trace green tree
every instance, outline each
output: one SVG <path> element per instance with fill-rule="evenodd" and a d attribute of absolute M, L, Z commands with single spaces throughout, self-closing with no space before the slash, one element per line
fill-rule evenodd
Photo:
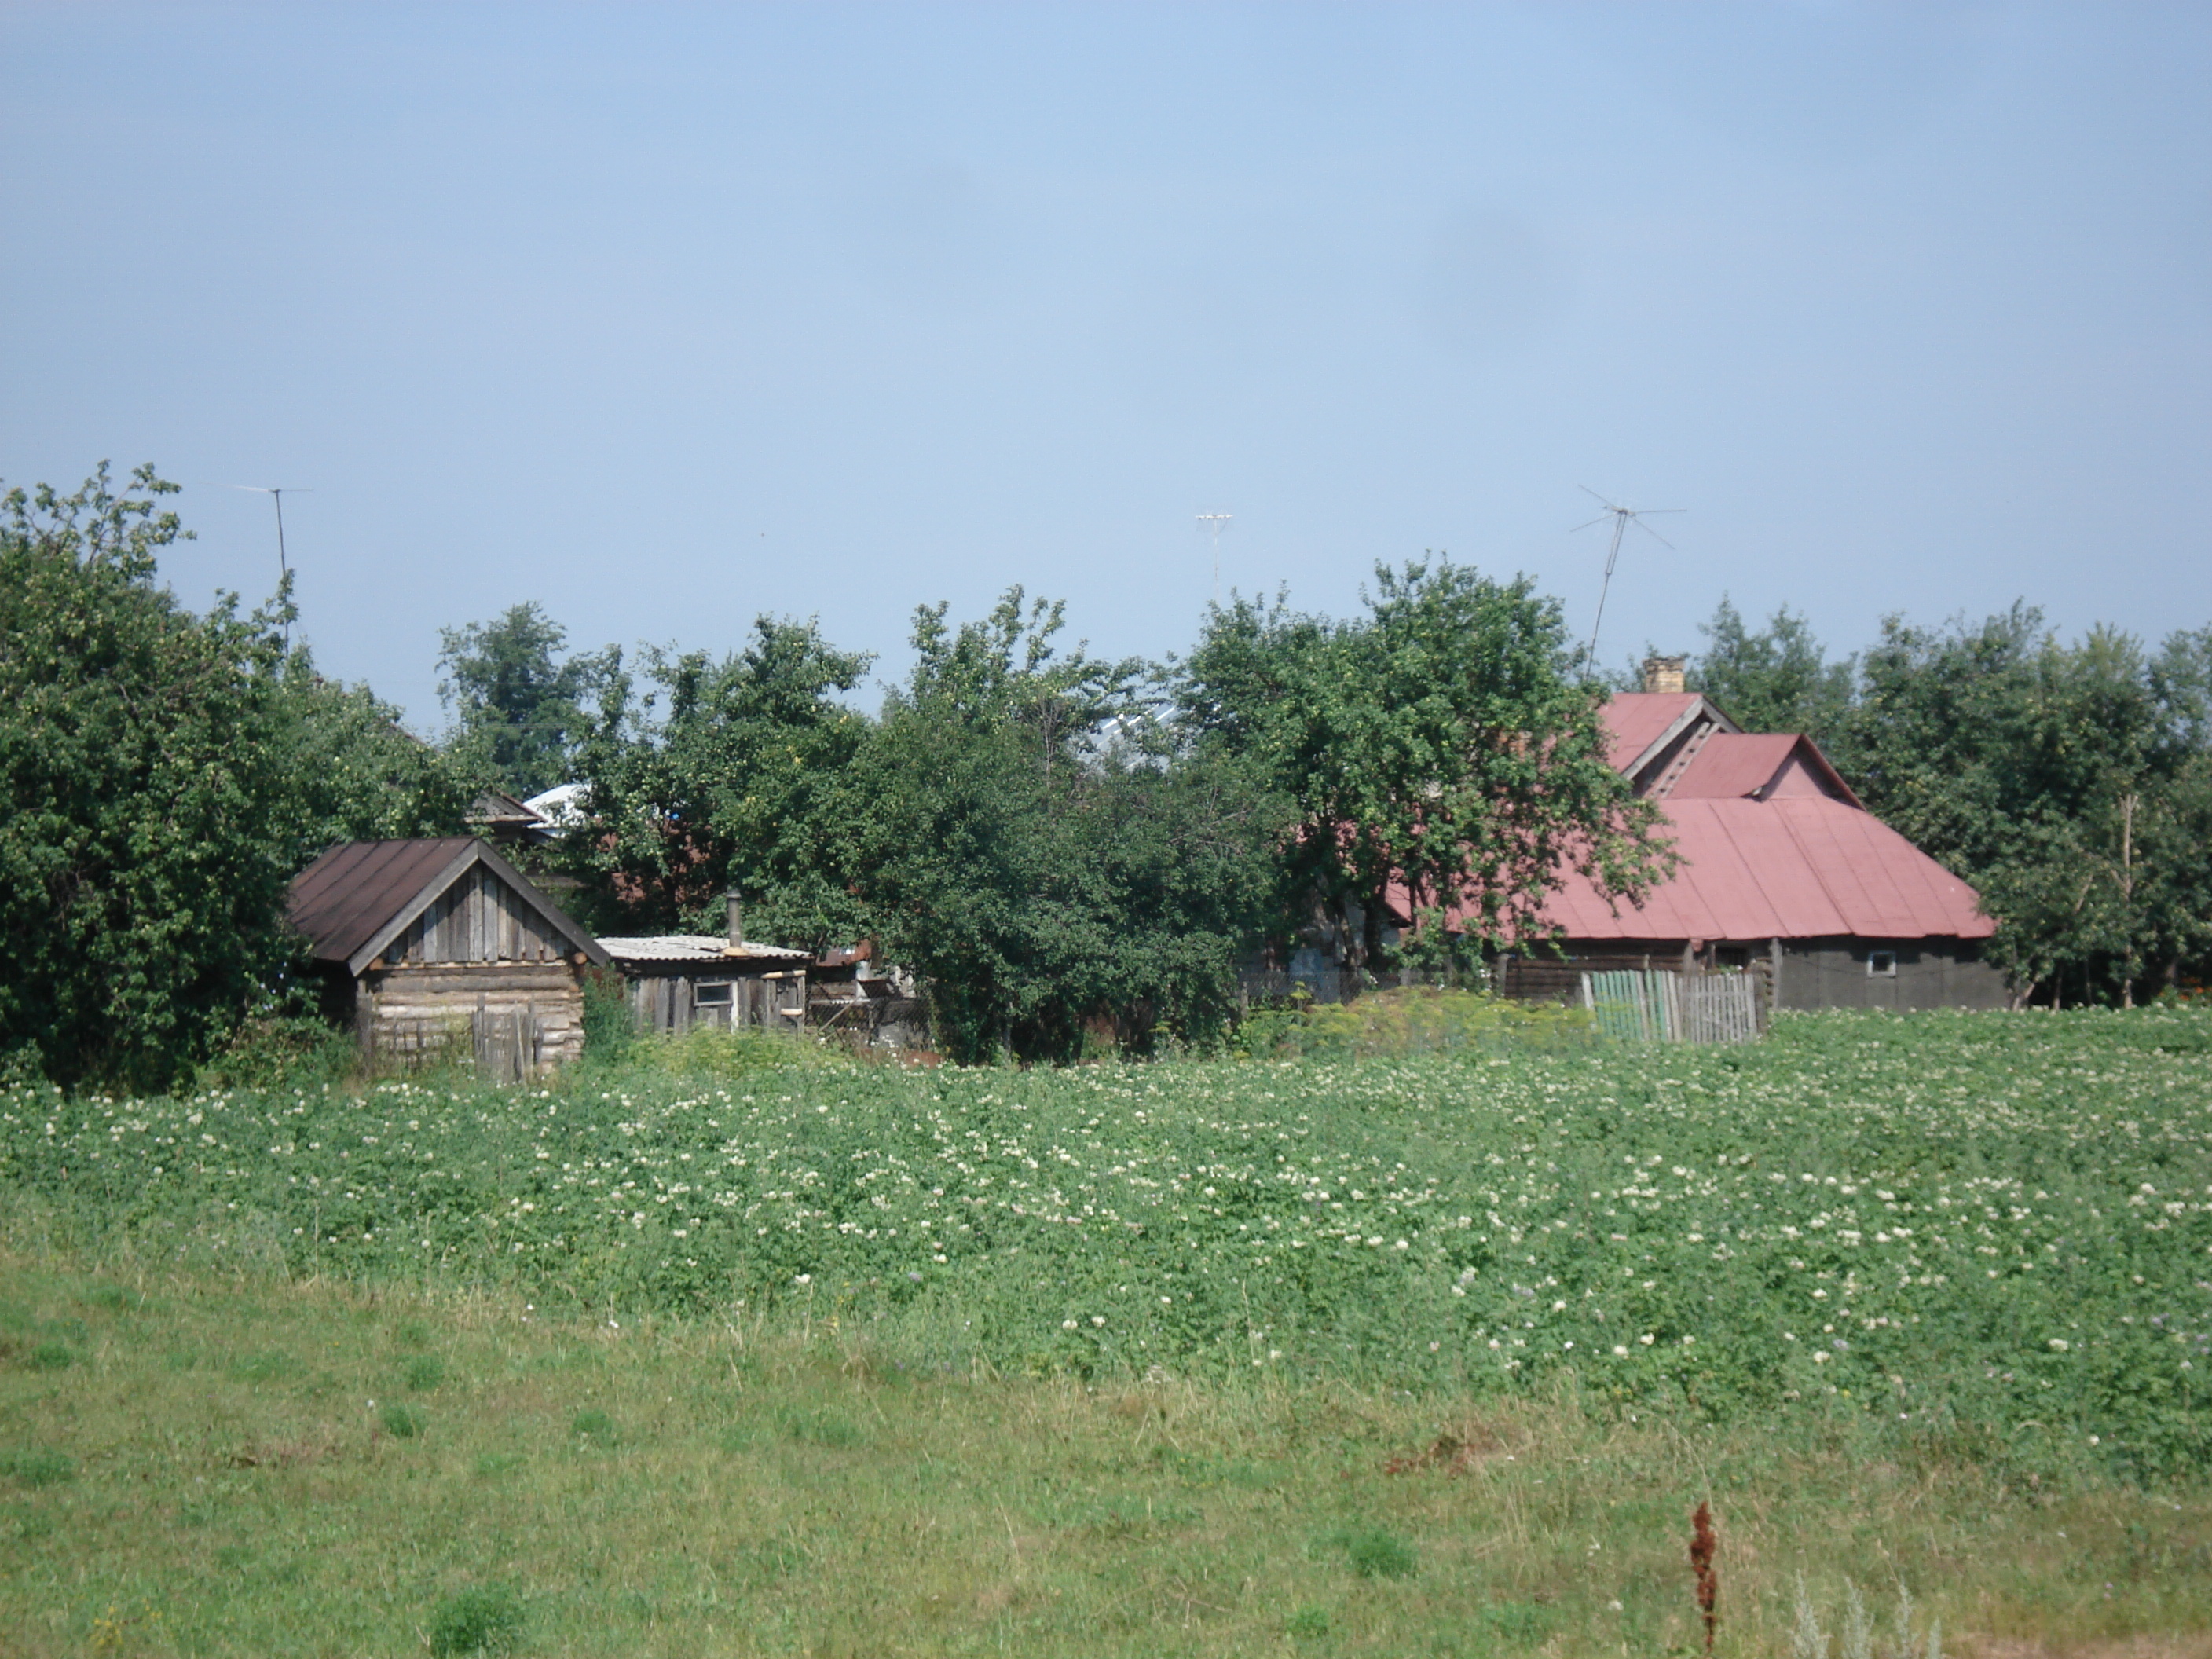
<path fill-rule="evenodd" d="M 2205 831 L 2212 818 L 2204 744 L 2204 638 L 2178 634 L 2154 660 L 2130 636 L 2098 628 L 2071 647 L 2057 641 L 2034 609 L 2018 605 L 1979 623 L 1921 629 L 1893 616 L 1863 661 L 1863 689 L 1836 745 L 1837 762 L 1871 809 L 1932 855 L 1975 884 L 1998 927 L 1990 951 L 2024 999 L 2039 988 L 2131 1002 L 2139 987 L 2206 949 L 2205 901 L 2212 890 Z"/>
<path fill-rule="evenodd" d="M 834 647 L 814 623 L 760 617 L 744 649 L 719 660 L 704 653 L 646 653 L 642 692 L 614 653 L 602 659 L 599 707 L 577 758 L 589 785 L 589 831 L 563 836 L 556 862 L 591 883 L 594 909 L 608 925 L 653 932 L 686 926 L 720 931 L 720 896 L 734 888 L 746 902 L 747 931 L 756 938 L 816 951 L 861 936 L 866 924 L 843 860 L 852 840 L 847 815 L 856 809 L 846 777 L 868 722 L 840 699 L 859 685 L 872 659 Z"/>
<path fill-rule="evenodd" d="M 505 789 L 519 796 L 532 796 L 565 781 L 586 722 L 586 708 L 613 665 L 605 652 L 562 657 L 566 631 L 533 601 L 513 606 L 495 620 L 441 630 L 440 697 L 458 716 L 456 744 Z"/>
<path fill-rule="evenodd" d="M 1690 689 L 1704 692 L 1747 732 L 1805 732 L 1825 748 L 1840 732 L 1853 699 L 1856 665 L 1853 657 L 1830 663 L 1807 619 L 1782 606 L 1759 633 L 1751 632 L 1727 595 L 1723 597 L 1711 621 L 1700 626 L 1707 647 L 1692 659 L 1686 680 Z"/>
<path fill-rule="evenodd" d="M 1620 897 L 1633 900 L 1668 868 L 1656 807 L 1638 799 L 1607 760 L 1600 714 L 1605 690 L 1577 676 L 1558 602 L 1540 598 L 1524 577 L 1503 583 L 1446 560 L 1378 568 L 1366 616 L 1341 623 L 1240 598 L 1211 614 L 1203 639 L 1178 673 L 1176 699 L 1202 751 L 1238 756 L 1295 805 L 1297 830 L 1285 854 L 1293 887 L 1315 897 L 1360 966 L 1389 960 L 1386 931 L 1394 909 L 1414 919 L 1417 935 L 1399 948 L 1417 959 L 1495 946 L 1538 929 L 1544 899 L 1573 870 Z"/>
<path fill-rule="evenodd" d="M 398 708 L 380 700 L 367 684 L 345 685 L 318 676 L 307 650 L 295 647 L 286 662 L 282 687 L 283 716 L 272 739 L 280 746 L 275 760 L 290 790 L 289 806 L 281 820 L 268 826 L 292 869 L 301 868 L 331 846 L 344 841 L 446 836 L 461 833 L 478 784 L 467 755 L 444 752 L 404 729 Z"/>
<path fill-rule="evenodd" d="M 160 500 L 176 489 L 143 466 L 118 489 L 104 465 L 74 494 L 15 489 L 0 503 L 0 938 L 9 969 L 0 981 L 0 1049 L 27 1050 L 58 1082 L 97 1079 L 143 1089 L 166 1085 L 206 1054 L 242 1016 L 295 991 L 296 942 L 284 924 L 289 878 L 331 841 L 360 835 L 452 831 L 467 793 L 438 755 L 398 730 L 368 692 L 320 681 L 305 649 L 284 650 L 282 632 L 292 616 L 289 584 L 265 607 L 242 617 L 233 596 L 197 617 L 156 583 L 158 551 L 187 534 Z"/>
<path fill-rule="evenodd" d="M 855 769 L 853 867 L 889 954 L 915 969 L 930 989 L 939 1043 L 957 1058 L 1073 1059 L 1091 1030 L 1142 1048 L 1160 1029 L 1202 1042 L 1226 1023 L 1237 960 L 1272 899 L 1283 812 L 1235 762 L 1177 752 L 1156 720 L 1142 665 L 1058 652 L 1064 611 L 1013 588 L 985 620 L 948 628 L 943 605 L 916 612 L 913 674 L 889 699 Z"/>

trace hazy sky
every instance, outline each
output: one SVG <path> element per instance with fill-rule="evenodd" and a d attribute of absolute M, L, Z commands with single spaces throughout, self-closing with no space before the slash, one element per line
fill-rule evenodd
<path fill-rule="evenodd" d="M 1601 654 L 1689 647 L 1724 589 L 1749 613 L 1791 603 L 1838 648 L 1856 647 L 1890 610 L 1931 621 L 2030 599 L 2069 632 L 2101 618 L 2151 635 L 2212 621 L 2206 506 L 2212 393 L 2212 8 L 2100 3 L 2060 6 L 1851 4 L 1230 7 L 8 5 L 0 15 L 0 479 L 74 482 L 100 459 L 158 463 L 200 537 L 165 565 L 186 602 L 274 582 L 269 503 L 223 483 L 312 485 L 286 505 L 306 632 L 326 672 L 367 680 L 433 727 L 436 629 L 536 598 L 584 645 L 648 641 L 733 647 L 757 611 L 818 615 L 830 637 L 900 666 L 911 608 L 941 599 L 968 617 L 1012 582 L 1067 599 L 1073 630 L 1106 652 L 1165 654 L 1193 639 L 1212 581 L 1199 511 L 1229 510 L 1223 581 L 1343 611 L 1374 562 L 1440 550 L 1495 572 L 1528 571 L 1587 629 L 1605 548 L 1579 485 L 1681 514 L 1625 548 Z"/>

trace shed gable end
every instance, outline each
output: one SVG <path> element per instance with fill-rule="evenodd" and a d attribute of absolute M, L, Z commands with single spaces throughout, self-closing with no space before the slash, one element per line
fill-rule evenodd
<path fill-rule="evenodd" d="M 465 872 L 385 946 L 381 956 L 387 964 L 413 966 L 498 962 L 540 963 L 559 961 L 570 948 L 562 930 L 530 900 L 481 861 Z"/>

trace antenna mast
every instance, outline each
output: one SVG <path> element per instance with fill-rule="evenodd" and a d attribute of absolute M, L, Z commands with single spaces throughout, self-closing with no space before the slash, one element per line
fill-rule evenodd
<path fill-rule="evenodd" d="M 1626 527 L 1632 521 L 1672 551 L 1674 546 L 1642 521 L 1646 514 L 1681 513 L 1686 509 L 1632 509 L 1612 501 L 1583 486 L 1580 486 L 1605 508 L 1601 516 L 1576 527 L 1577 532 L 1611 520 L 1611 538 L 1592 633 L 1583 659 L 1582 671 L 1586 678 L 1594 670 L 1595 655 L 1605 605 Z"/>
<path fill-rule="evenodd" d="M 1200 529 L 1211 532 L 1212 548 L 1212 602 L 1215 607 L 1218 607 L 1220 568 L 1219 551 L 1221 533 L 1232 523 L 1233 514 L 1224 511 L 1208 511 L 1195 515 Z"/>
<path fill-rule="evenodd" d="M 279 544 L 280 577 L 289 579 L 289 565 L 282 509 L 282 497 L 288 489 L 295 493 L 313 493 L 311 488 L 284 486 L 276 487 L 240 485 L 234 484 L 227 487 L 251 493 L 261 493 L 270 496 L 274 504 Z M 284 626 L 283 635 L 284 648 L 289 652 L 289 619 Z"/>

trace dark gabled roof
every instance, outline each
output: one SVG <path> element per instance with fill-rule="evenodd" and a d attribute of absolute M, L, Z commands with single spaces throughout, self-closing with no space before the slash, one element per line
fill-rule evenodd
<path fill-rule="evenodd" d="M 481 862 L 534 908 L 572 946 L 604 967 L 609 959 L 593 938 L 496 852 L 474 836 L 341 843 L 322 854 L 292 882 L 289 914 L 291 926 L 308 940 L 314 960 L 343 964 L 355 973 L 466 872 Z"/>
<path fill-rule="evenodd" d="M 543 827 L 546 823 L 544 817 L 525 801 L 502 790 L 487 787 L 476 796 L 466 817 L 471 823 L 511 824 L 529 827 Z"/>

